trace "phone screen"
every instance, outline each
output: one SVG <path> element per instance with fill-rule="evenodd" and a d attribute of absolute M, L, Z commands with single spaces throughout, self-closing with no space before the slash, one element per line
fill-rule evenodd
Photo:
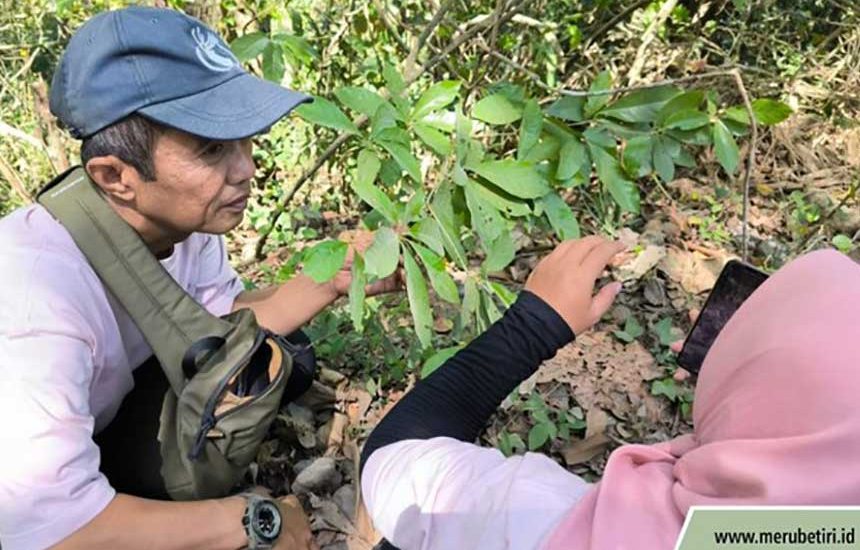
<path fill-rule="evenodd" d="M 746 299 L 767 279 L 768 275 L 752 267 L 733 259 L 726 264 L 685 342 L 682 350 L 678 357 L 678 364 L 691 372 L 698 373 L 708 351 L 723 327 Z"/>

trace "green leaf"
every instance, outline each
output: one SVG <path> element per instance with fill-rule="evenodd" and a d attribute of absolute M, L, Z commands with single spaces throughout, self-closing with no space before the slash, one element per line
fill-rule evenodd
<path fill-rule="evenodd" d="M 301 65 L 309 65 L 315 59 L 319 58 L 319 55 L 307 40 L 299 36 L 291 35 L 283 33 L 273 35 L 272 39 L 278 41 Z"/>
<path fill-rule="evenodd" d="M 655 141 L 651 135 L 645 135 L 633 138 L 628 141 L 623 152 L 622 161 L 625 171 L 635 177 L 642 177 L 652 172 L 652 161 L 653 149 Z"/>
<path fill-rule="evenodd" d="M 601 115 L 632 123 L 641 122 L 652 122 L 656 120 L 659 110 L 669 101 L 681 93 L 679 89 L 673 86 L 662 86 L 662 87 L 637 90 L 624 96 L 601 111 Z"/>
<path fill-rule="evenodd" d="M 503 232 L 490 244 L 483 265 L 484 269 L 489 273 L 502 270 L 512 262 L 516 254 L 515 245 L 509 232 Z"/>
<path fill-rule="evenodd" d="M 348 86 L 337 89 L 334 93 L 338 100 L 344 105 L 352 110 L 365 115 L 369 117 L 373 117 L 382 104 L 387 103 L 385 99 L 373 91 L 360 87 Z M 392 106 L 391 110 L 395 112 Z"/>
<path fill-rule="evenodd" d="M 446 157 L 452 153 L 452 146 L 450 138 L 438 130 L 424 124 L 418 123 L 413 128 L 417 136 L 429 147 L 440 156 Z"/>
<path fill-rule="evenodd" d="M 523 160 L 531 149 L 538 143 L 542 129 L 543 123 L 543 118 L 538 102 L 533 99 L 529 99 L 525 104 L 520 125 L 517 159 Z"/>
<path fill-rule="evenodd" d="M 303 262 L 303 273 L 312 278 L 316 283 L 322 283 L 332 279 L 342 267 L 347 254 L 348 246 L 345 242 L 329 240 L 319 243 L 304 253 Z"/>
<path fill-rule="evenodd" d="M 427 377 L 440 367 L 448 360 L 453 357 L 456 353 L 462 349 L 462 346 L 452 346 L 437 351 L 429 358 L 425 362 L 421 370 L 420 374 L 421 380 Z"/>
<path fill-rule="evenodd" d="M 379 212 L 389 223 L 395 223 L 398 218 L 397 209 L 389 197 L 380 189 L 373 184 L 379 172 L 381 164 L 376 154 L 372 150 L 364 149 L 359 153 L 356 174 L 352 181 L 351 188 L 361 199 Z"/>
<path fill-rule="evenodd" d="M 411 119 L 418 119 L 434 111 L 444 108 L 455 100 L 459 92 L 460 82 L 458 81 L 447 80 L 436 83 L 431 86 L 423 93 L 414 106 Z"/>
<path fill-rule="evenodd" d="M 668 116 L 664 122 L 663 127 L 667 129 L 693 130 L 704 126 L 708 124 L 710 120 L 709 115 L 703 112 L 695 110 L 680 110 Z"/>
<path fill-rule="evenodd" d="M 467 186 L 465 190 L 466 203 L 471 216 L 471 224 L 480 237 L 485 249 L 488 250 L 489 246 L 501 234 L 506 231 L 506 226 L 504 221 L 498 211 L 485 201 L 474 190 L 473 186 Z"/>
<path fill-rule="evenodd" d="M 739 160 L 739 152 L 737 144 L 729 131 L 722 121 L 717 120 L 713 125 L 712 128 L 715 151 L 716 156 L 722 167 L 730 174 L 734 174 L 738 166 Z"/>
<path fill-rule="evenodd" d="M 351 281 L 349 291 L 349 308 L 353 325 L 357 332 L 363 332 L 363 322 L 366 292 L 366 281 L 365 266 L 363 258 L 359 254 L 355 254 L 353 260 L 353 264 L 351 268 Z"/>
<path fill-rule="evenodd" d="M 397 111 L 388 103 L 384 103 L 379 106 L 370 119 L 371 130 L 370 135 L 370 139 L 376 141 L 388 130 L 398 129 L 397 123 L 398 117 Z"/>
<path fill-rule="evenodd" d="M 790 106 L 780 101 L 764 98 L 752 101 L 752 109 L 758 123 L 766 126 L 780 123 L 789 117 L 793 112 Z"/>
<path fill-rule="evenodd" d="M 638 213 L 640 208 L 640 199 L 638 189 L 634 183 L 626 179 L 616 158 L 600 147 L 592 145 L 590 149 L 592 158 L 594 160 L 598 177 L 615 201 L 623 211 Z"/>
<path fill-rule="evenodd" d="M 671 149 L 668 138 L 660 136 L 655 141 L 653 151 L 653 165 L 655 170 L 660 178 L 664 183 L 668 183 L 674 180 L 675 166 Z"/>
<path fill-rule="evenodd" d="M 581 122 L 584 118 L 584 112 L 585 98 L 581 96 L 569 96 L 565 95 L 552 104 L 547 110 L 548 115 L 571 122 Z"/>
<path fill-rule="evenodd" d="M 609 150 L 615 152 L 617 145 L 614 137 L 603 127 L 592 127 L 583 132 L 583 136 L 587 142 Z"/>
<path fill-rule="evenodd" d="M 312 103 L 302 105 L 295 110 L 297 114 L 309 122 L 353 134 L 358 132 L 358 130 L 351 120 L 332 102 L 322 97 L 315 97 Z"/>
<path fill-rule="evenodd" d="M 497 188 L 491 189 L 484 185 L 468 177 L 466 185 L 473 188 L 472 190 L 484 201 L 492 205 L 495 209 L 512 217 L 526 216 L 532 212 L 532 210 L 528 203 L 521 201 L 502 191 Z"/>
<path fill-rule="evenodd" d="M 658 112 L 656 121 L 661 125 L 670 116 L 676 112 L 690 110 L 697 110 L 704 100 L 704 92 L 697 90 L 683 93 L 673 98 L 660 108 Z"/>
<path fill-rule="evenodd" d="M 629 315 L 626 321 L 624 331 L 635 339 L 643 335 L 644 333 L 644 328 L 641 326 L 633 315 Z"/>
<path fill-rule="evenodd" d="M 417 243 L 412 243 L 413 248 L 415 249 L 422 261 L 426 269 L 432 285 L 434 289 L 440 298 L 453 304 L 459 305 L 460 301 L 458 289 L 451 275 L 446 271 L 444 258 L 427 248 Z"/>
<path fill-rule="evenodd" d="M 660 380 L 655 380 L 651 386 L 651 394 L 655 396 L 665 395 L 672 402 L 677 400 L 679 392 L 678 388 L 672 378 L 667 378 Z"/>
<path fill-rule="evenodd" d="M 429 294 L 423 274 L 410 251 L 405 248 L 404 253 L 404 262 L 406 277 L 407 295 L 414 323 L 414 329 L 423 348 L 429 347 L 432 339 L 432 312 L 429 301 Z"/>
<path fill-rule="evenodd" d="M 396 66 L 387 62 L 383 68 L 383 76 L 386 82 L 386 86 L 392 95 L 398 95 L 404 90 L 406 86 L 402 76 Z"/>
<path fill-rule="evenodd" d="M 398 142 L 394 141 L 381 140 L 377 142 L 392 155 L 399 165 L 415 182 L 420 184 L 422 180 L 419 161 L 412 154 L 409 148 Z"/>
<path fill-rule="evenodd" d="M 430 211 L 437 223 L 441 233 L 444 246 L 449 255 L 457 264 L 462 269 L 466 269 L 466 255 L 461 242 L 452 201 L 451 190 L 448 184 L 438 187 L 430 206 Z"/>
<path fill-rule="evenodd" d="M 266 34 L 259 32 L 254 32 L 242 36 L 233 41 L 230 45 L 231 49 L 236 57 L 240 62 L 244 62 L 250 59 L 256 58 L 259 54 L 263 52 L 266 47 L 269 43 L 269 38 Z"/>
<path fill-rule="evenodd" d="M 428 247 L 441 257 L 445 252 L 443 238 L 440 227 L 434 218 L 430 217 L 422 219 L 410 227 L 410 234 Z"/>
<path fill-rule="evenodd" d="M 398 237 L 394 231 L 388 227 L 381 227 L 375 232 L 374 239 L 372 243 L 365 253 L 366 272 L 371 275 L 381 279 L 391 275 L 395 270 L 399 264 L 400 252 L 400 245 Z"/>
<path fill-rule="evenodd" d="M 569 206 L 556 193 L 552 192 L 541 199 L 545 212 L 550 223 L 556 233 L 561 240 L 576 239 L 580 237 L 580 229 L 576 218 Z"/>
<path fill-rule="evenodd" d="M 491 289 L 499 298 L 505 307 L 509 307 L 517 300 L 517 294 L 513 292 L 500 283 L 491 280 L 489 283 Z"/>
<path fill-rule="evenodd" d="M 530 451 L 534 451 L 540 448 L 550 440 L 550 430 L 547 423 L 538 423 L 531 428 L 528 435 L 528 448 Z"/>
<path fill-rule="evenodd" d="M 588 153 L 586 148 L 577 138 L 570 138 L 564 142 L 559 152 L 559 159 L 556 177 L 559 180 L 567 180 L 573 177 L 575 173 L 579 171 L 583 165 L 589 161 Z"/>
<path fill-rule="evenodd" d="M 493 94 L 478 101 L 474 106 L 472 112 L 473 117 L 477 119 L 491 124 L 498 125 L 509 124 L 520 119 L 522 115 L 522 109 L 516 106 L 512 103 L 504 96 L 500 94 Z"/>
<path fill-rule="evenodd" d="M 263 75 L 265 79 L 279 84 L 283 78 L 285 71 L 283 52 L 282 48 L 279 44 L 270 41 L 265 47 L 263 51 L 263 59 L 262 63 Z M 306 104 L 301 107 L 309 106 Z"/>
<path fill-rule="evenodd" d="M 831 242 L 838 250 L 846 254 L 852 250 L 854 246 L 852 239 L 846 235 L 842 234 L 837 234 L 839 235 L 834 236 Z"/>
<path fill-rule="evenodd" d="M 675 341 L 671 318 L 665 317 L 658 322 L 654 327 L 654 331 L 659 338 L 661 345 L 668 347 L 670 345 Z"/>
<path fill-rule="evenodd" d="M 483 177 L 512 195 L 521 198 L 537 198 L 543 196 L 550 190 L 546 181 L 530 163 L 506 159 L 500 160 L 484 161 L 470 168 Z"/>
<path fill-rule="evenodd" d="M 736 105 L 728 108 L 725 111 L 725 119 L 731 120 L 744 125 L 749 125 L 750 123 L 749 115 L 744 106 L 740 105 Z"/>
<path fill-rule="evenodd" d="M 611 98 L 611 94 L 589 95 L 585 107 L 585 111 L 586 115 L 591 116 L 597 112 L 609 102 Z M 610 89 L 612 85 L 612 77 L 610 71 L 602 71 L 595 79 L 589 88 L 589 92 L 598 92 Z"/>
<path fill-rule="evenodd" d="M 499 434 L 498 445 L 499 450 L 507 457 L 512 456 L 516 450 L 524 450 L 526 447 L 521 437 L 517 434 L 510 434 L 505 431 L 503 431 Z"/>

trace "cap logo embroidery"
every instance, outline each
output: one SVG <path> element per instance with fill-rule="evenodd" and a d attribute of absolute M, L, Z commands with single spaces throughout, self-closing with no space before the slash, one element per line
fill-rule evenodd
<path fill-rule="evenodd" d="M 213 71 L 220 72 L 230 71 L 239 64 L 232 52 L 223 45 L 214 34 L 199 27 L 194 27 L 191 32 L 192 37 L 196 44 L 195 52 L 200 62 L 209 69 Z"/>

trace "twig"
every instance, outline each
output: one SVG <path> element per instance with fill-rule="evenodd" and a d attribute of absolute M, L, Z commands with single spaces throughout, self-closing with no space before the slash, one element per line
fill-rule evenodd
<path fill-rule="evenodd" d="M 284 199 L 271 220 L 268 230 L 261 234 L 255 249 L 255 258 L 261 259 L 264 246 L 268 238 L 290 201 L 301 188 L 338 149 L 342 145 L 350 139 L 355 134 L 342 134 L 332 142 L 308 170 L 304 171 L 291 190 Z M 405 88 L 412 84 L 422 75 L 466 41 L 488 25 L 494 23 L 491 18 L 464 31 L 438 54 L 426 62 L 412 75 L 405 79 Z M 367 123 L 368 118 L 362 115 L 355 122 L 356 127 L 361 128 Z M 502 24 L 512 18 L 516 8 L 502 17 Z M 448 2 L 440 8 L 440 12 L 452 3 Z M 516 5 L 520 5 L 530 0 L 519 0 Z"/>
<path fill-rule="evenodd" d="M 409 49 L 400 36 L 400 31 L 389 21 L 388 14 L 386 7 L 380 0 L 373 0 L 373 4 L 379 14 L 379 16 L 385 26 L 388 30 L 390 35 L 402 52 L 408 55 L 410 50 Z"/>
<path fill-rule="evenodd" d="M 750 183 L 755 163 L 755 151 L 757 144 L 757 121 L 749 97 L 738 69 L 733 69 L 731 73 L 740 92 L 750 122 L 751 130 L 751 134 L 750 141 L 748 145 L 749 152 L 745 170 L 744 181 L 744 191 L 742 211 L 742 258 L 745 263 L 748 259 L 748 225 L 749 193 Z"/>
<path fill-rule="evenodd" d="M 621 20 L 625 18 L 633 12 L 650 4 L 652 0 L 639 0 L 624 9 L 600 27 L 590 34 L 583 43 L 583 47 L 586 47 L 592 43 L 596 38 L 601 37 L 610 29 L 617 25 Z"/>
<path fill-rule="evenodd" d="M 677 0 L 666 0 L 662 5 L 660 9 L 643 34 L 642 41 L 637 51 L 636 56 L 627 76 L 627 81 L 631 84 L 640 80 L 641 76 L 641 72 L 644 66 L 646 53 L 654 39 L 660 26 L 664 24 L 677 4 Z"/>
<path fill-rule="evenodd" d="M 25 187 L 23 182 L 12 166 L 0 155 L 0 175 L 9 182 L 12 189 L 26 202 L 32 202 L 32 197 Z"/>
<path fill-rule="evenodd" d="M 406 59 L 405 66 L 408 78 L 414 70 L 418 54 L 427 42 L 431 34 L 441 22 L 454 3 L 454 0 L 448 0 L 442 4 L 433 17 L 424 28 Z"/>
<path fill-rule="evenodd" d="M 523 65 L 519 64 L 495 50 L 486 44 L 482 37 L 478 39 L 478 44 L 485 52 L 513 68 L 524 73 L 526 75 L 538 86 L 554 93 L 558 91 L 558 90 L 549 86 L 542 81 L 539 75 L 535 73 Z"/>
<path fill-rule="evenodd" d="M 750 184 L 755 162 L 755 152 L 757 144 L 757 122 L 748 94 L 742 79 L 740 69 L 735 68 L 712 71 L 690 76 L 663 80 L 650 83 L 595 91 L 583 90 L 562 90 L 560 94 L 576 97 L 610 95 L 637 90 L 655 88 L 673 84 L 679 84 L 717 77 L 731 77 L 734 81 L 742 98 L 746 113 L 750 122 L 751 130 L 748 158 L 743 181 L 744 191 L 742 218 L 742 257 L 745 262 L 748 257 L 748 226 L 749 192 Z"/>
<path fill-rule="evenodd" d="M 858 190 L 860 190 L 860 172 L 855 177 L 849 189 L 844 196 L 828 213 L 817 220 L 814 224 L 810 226 L 809 231 L 804 239 L 798 247 L 799 251 L 803 249 L 822 226 L 836 215 L 837 212 L 851 200 L 857 196 Z"/>

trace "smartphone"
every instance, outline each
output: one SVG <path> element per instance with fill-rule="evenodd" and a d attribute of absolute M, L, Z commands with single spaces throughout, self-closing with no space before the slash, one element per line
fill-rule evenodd
<path fill-rule="evenodd" d="M 767 279 L 768 275 L 735 259 L 727 263 L 717 280 L 699 316 L 684 343 L 682 350 L 677 359 L 678 364 L 690 372 L 698 373 L 706 355 L 717 336 L 728 321 L 746 299 Z"/>

